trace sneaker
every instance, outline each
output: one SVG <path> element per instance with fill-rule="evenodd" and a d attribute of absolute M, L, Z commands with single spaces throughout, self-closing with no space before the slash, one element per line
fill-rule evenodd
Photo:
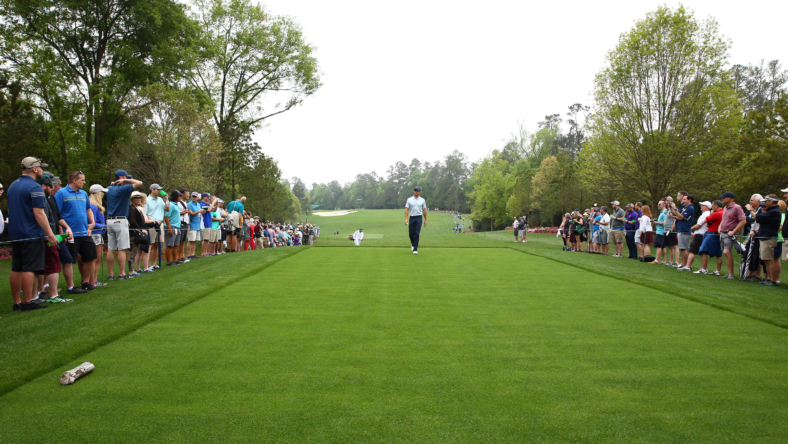
<path fill-rule="evenodd" d="M 136 277 L 142 275 L 135 271 L 126 275 L 130 278 Z"/>
<path fill-rule="evenodd" d="M 190 259 L 181 259 L 179 263 L 186 263 L 190 262 Z"/>
<path fill-rule="evenodd" d="M 82 286 L 83 289 L 88 291 L 92 291 L 96 290 L 96 287 L 93 285 L 89 283 L 83 283 Z"/>
<path fill-rule="evenodd" d="M 729 274 L 725 276 L 723 276 L 727 279 L 731 279 L 731 280 L 735 279 L 735 276 L 733 274 Z"/>
<path fill-rule="evenodd" d="M 679 264 L 678 263 L 671 265 L 675 268 L 679 268 L 683 267 Z"/>
<path fill-rule="evenodd" d="M 743 281 L 748 282 L 752 282 L 753 280 L 754 279 L 750 276 L 749 276 L 745 278 L 744 277 Z"/>
<path fill-rule="evenodd" d="M 167 266 L 171 266 L 175 264 L 175 262 L 169 262 L 165 265 Z"/>
<path fill-rule="evenodd" d="M 13 304 L 13 311 L 20 311 L 21 309 L 21 304 Z"/>
<path fill-rule="evenodd" d="M 121 280 L 125 280 L 133 278 L 133 276 L 127 275 L 123 275 L 125 276 L 121 276 L 117 279 Z"/>
<path fill-rule="evenodd" d="M 41 305 L 45 304 L 46 302 L 47 301 L 39 297 L 36 297 L 29 302 L 31 303 Z"/>
<path fill-rule="evenodd" d="M 418 255 L 418 251 L 416 250 L 414 250 L 413 253 L 414 255 Z"/>
<path fill-rule="evenodd" d="M 41 299 L 42 301 L 46 301 L 50 299 L 51 297 L 50 293 L 46 291 L 41 291 L 43 292 L 38 293 L 37 299 Z"/>
<path fill-rule="evenodd" d="M 88 291 L 80 287 L 75 286 L 68 289 L 67 288 L 67 293 L 70 294 L 83 294 L 87 292 Z"/>
<path fill-rule="evenodd" d="M 416 249 L 412 246 L 411 245 L 411 250 L 413 251 Z"/>
<path fill-rule="evenodd" d="M 666 262 L 661 264 L 668 266 L 673 266 L 673 264 L 669 262 Z"/>
<path fill-rule="evenodd" d="M 69 299 L 60 297 L 61 296 L 57 296 L 48 300 L 51 303 L 68 303 L 73 302 L 73 299 Z"/>
<path fill-rule="evenodd" d="M 151 268 L 155 269 L 153 270 L 160 269 L 160 266 L 159 265 L 155 265 Z"/>
<path fill-rule="evenodd" d="M 48 308 L 48 305 L 40 305 L 35 303 L 31 301 L 32 302 L 24 303 L 20 304 L 20 308 L 22 312 L 29 311 L 39 309 Z"/>
<path fill-rule="evenodd" d="M 714 270 L 711 274 L 715 276 L 721 276 L 720 272 L 715 270 L 715 272 Z"/>
<path fill-rule="evenodd" d="M 689 267 L 685 266 L 681 266 L 676 269 L 679 271 L 691 271 L 693 270 Z"/>
<path fill-rule="evenodd" d="M 109 276 L 108 276 L 107 280 L 110 281 L 114 281 L 115 279 L 115 277 L 111 275 Z"/>
<path fill-rule="evenodd" d="M 770 286 L 778 286 L 778 284 L 777 283 L 770 280 L 762 280 L 764 281 L 760 282 L 761 285 Z"/>
<path fill-rule="evenodd" d="M 708 274 L 708 271 L 704 269 L 699 269 L 699 270 L 694 272 L 694 274 L 701 274 L 705 275 Z"/>
<path fill-rule="evenodd" d="M 103 287 L 108 285 L 108 284 L 103 282 L 97 281 L 93 283 L 94 287 Z"/>
<path fill-rule="evenodd" d="M 147 270 L 143 270 L 139 273 L 153 273 L 154 271 L 150 269 L 145 269 Z"/>

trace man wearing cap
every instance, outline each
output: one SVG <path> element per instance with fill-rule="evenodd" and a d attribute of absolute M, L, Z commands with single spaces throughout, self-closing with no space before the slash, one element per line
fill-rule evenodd
<path fill-rule="evenodd" d="M 735 203 L 735 195 L 731 192 L 726 192 L 719 196 L 722 201 L 724 206 L 723 211 L 722 221 L 720 225 L 720 241 L 721 245 L 728 269 L 728 273 L 725 277 L 729 279 L 735 279 L 734 272 L 734 261 L 732 253 L 737 236 L 746 224 L 746 217 L 741 206 Z"/>
<path fill-rule="evenodd" d="M 45 240 L 54 246 L 58 243 L 48 221 L 45 209 L 46 205 L 45 194 L 40 184 L 35 181 L 42 177 L 43 168 L 48 166 L 35 157 L 27 157 L 21 161 L 22 174 L 9 186 L 8 195 L 9 222 L 8 226 L 9 238 L 12 243 L 12 269 L 10 277 L 10 287 L 14 302 L 13 310 L 27 311 L 47 307 L 32 302 L 34 289 L 34 273 L 45 269 L 46 245 Z"/>
<path fill-rule="evenodd" d="M 420 197 L 421 189 L 419 186 L 415 186 L 413 196 L 408 198 L 406 202 L 405 221 L 409 228 L 409 233 L 412 249 L 414 255 L 418 255 L 418 248 L 420 232 L 422 223 L 426 226 L 427 222 L 426 211 L 426 200 Z"/>
<path fill-rule="evenodd" d="M 686 268 L 691 269 L 695 257 L 700 254 L 700 250 L 703 240 L 708 229 L 707 217 L 711 215 L 712 203 L 708 201 L 700 202 L 700 206 L 702 213 L 697 219 L 695 224 L 691 227 L 692 233 L 692 239 L 689 248 L 688 258 L 686 264 Z M 703 273 L 695 273 L 699 275 Z"/>
<path fill-rule="evenodd" d="M 779 275 L 780 271 L 778 265 L 779 258 L 775 259 L 774 255 L 778 240 L 778 233 L 781 222 L 781 215 L 778 204 L 779 200 L 775 194 L 770 194 L 766 196 L 760 209 L 755 216 L 756 221 L 759 226 L 756 234 L 761 243 L 759 248 L 760 258 L 765 264 L 768 275 L 768 278 L 763 280 L 761 284 L 767 286 L 778 286 Z"/>
<path fill-rule="evenodd" d="M 130 249 L 129 223 L 128 218 L 130 197 L 134 189 L 142 185 L 141 181 L 134 179 L 124 170 L 116 170 L 115 175 L 116 180 L 109 185 L 107 193 L 107 215 L 106 219 L 108 239 L 107 261 L 108 265 L 108 280 L 114 280 L 114 252 L 117 252 L 119 269 L 119 278 L 124 280 L 128 277 L 125 272 L 126 260 L 126 251 Z"/>
<path fill-rule="evenodd" d="M 164 189 L 158 184 L 153 183 L 150 187 L 150 194 L 146 201 L 144 209 L 147 216 L 153 220 L 154 227 L 149 229 L 150 241 L 150 253 L 151 263 L 155 264 L 150 266 L 148 270 L 158 269 L 160 265 L 156 264 L 159 258 L 159 244 L 162 231 L 162 225 L 165 209 L 165 204 L 161 194 Z"/>
<path fill-rule="evenodd" d="M 615 252 L 613 257 L 622 257 L 623 249 L 623 245 L 625 234 L 625 212 L 620 206 L 619 200 L 611 202 L 613 210 L 610 215 L 611 222 L 610 226 L 611 230 L 610 235 L 610 241 L 614 243 Z"/>
<path fill-rule="evenodd" d="M 84 174 L 80 171 L 73 171 L 69 174 L 67 186 L 59 190 L 55 196 L 56 202 L 61 215 L 73 232 L 73 238 L 67 245 L 72 260 L 72 264 L 76 263 L 79 255 L 83 263 L 82 272 L 82 288 L 86 290 L 95 290 L 94 286 L 90 281 L 94 266 L 94 262 L 97 257 L 95 245 L 91 236 L 95 221 L 87 193 L 82 188 L 86 182 Z M 68 288 L 70 294 L 73 288 Z"/>
<path fill-rule="evenodd" d="M 202 256 L 212 256 L 211 251 L 213 248 L 214 241 L 212 239 L 213 225 L 212 214 L 215 208 L 217 198 L 214 196 L 212 200 L 210 193 L 204 192 L 201 196 L 202 199 L 200 205 L 204 211 L 203 215 L 201 253 Z"/>
<path fill-rule="evenodd" d="M 353 233 L 352 237 L 356 246 L 360 246 L 361 240 L 363 240 L 364 235 L 363 230 L 363 228 L 358 228 L 360 229 Z"/>
<path fill-rule="evenodd" d="M 200 203 L 200 193 L 194 191 L 191 195 L 191 202 L 188 203 L 188 213 L 190 217 L 190 221 L 188 237 L 189 246 L 187 256 L 188 259 L 194 259 L 199 257 L 195 255 L 196 242 L 200 241 L 201 229 L 203 221 L 202 217 L 205 212 Z"/>
<path fill-rule="evenodd" d="M 182 250 L 179 246 L 182 238 L 179 232 L 182 226 L 181 219 L 181 208 L 178 204 L 181 198 L 181 194 L 177 189 L 170 194 L 170 201 L 165 203 L 165 212 L 163 220 L 165 247 L 165 256 L 168 267 L 178 263 L 183 263 L 187 261 L 183 256 Z"/>
<path fill-rule="evenodd" d="M 72 302 L 73 300 L 60 297 L 58 288 L 59 274 L 64 268 L 59 255 L 59 245 L 66 243 L 61 241 L 57 245 L 47 244 L 45 258 L 45 268 L 39 273 L 40 284 L 42 292 L 38 295 L 49 302 Z M 52 232 L 56 234 L 60 228 L 71 237 L 72 233 L 66 222 L 62 219 L 56 203 L 52 197 L 52 189 L 51 176 L 45 175 L 35 181 L 41 185 L 47 199 L 45 211 Z M 69 286 L 73 286 L 73 270 L 69 282 Z M 84 293 L 85 290 L 80 289 L 80 293 Z M 70 268 L 72 264 L 68 264 Z"/>

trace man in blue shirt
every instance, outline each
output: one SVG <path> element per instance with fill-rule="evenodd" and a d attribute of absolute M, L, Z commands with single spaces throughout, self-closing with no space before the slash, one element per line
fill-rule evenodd
<path fill-rule="evenodd" d="M 8 230 L 9 238 L 12 243 L 12 260 L 10 280 L 11 293 L 14 299 L 14 310 L 28 311 L 48 307 L 31 302 L 33 298 L 35 272 L 45 270 L 45 240 L 54 246 L 58 243 L 50 226 L 45 210 L 46 202 L 44 190 L 35 180 L 42 177 L 44 167 L 48 166 L 39 159 L 27 156 L 21 163 L 22 175 L 8 187 Z"/>
<path fill-rule="evenodd" d="M 159 242 L 164 240 L 163 236 L 160 238 L 165 209 L 165 203 L 162 197 L 163 190 L 161 186 L 153 183 L 150 187 L 150 196 L 146 199 L 145 210 L 146 215 L 153 220 L 154 227 L 150 228 L 149 233 L 151 246 L 149 255 L 155 263 L 159 258 Z M 149 270 L 157 269 L 159 265 L 152 265 Z"/>
<path fill-rule="evenodd" d="M 675 230 L 678 235 L 678 247 L 681 256 L 680 265 L 677 269 L 680 271 L 691 271 L 691 268 L 687 266 L 691 236 L 691 230 L 694 220 L 694 196 L 684 191 L 680 191 L 677 199 L 682 205 L 677 209 L 673 203 L 670 212 L 676 220 L 675 226 Z"/>
<path fill-rule="evenodd" d="M 243 218 L 245 211 L 244 205 L 246 201 L 246 196 L 234 201 L 227 205 L 226 210 L 229 213 L 228 218 L 228 228 L 227 247 L 230 252 L 239 251 L 241 243 L 239 241 L 242 235 L 242 230 Z"/>
<path fill-rule="evenodd" d="M 80 171 L 72 171 L 68 177 L 68 185 L 57 192 L 55 198 L 61 215 L 73 232 L 73 237 L 68 245 L 70 254 L 72 258 L 72 263 L 77 263 L 77 256 L 80 255 L 83 263 L 82 272 L 82 288 L 88 290 L 96 290 L 90 281 L 95 260 L 97 256 L 95 244 L 91 236 L 91 232 L 94 226 L 94 218 L 87 193 L 81 189 L 86 183 L 84 174 Z"/>
<path fill-rule="evenodd" d="M 143 183 L 134 179 L 124 170 L 117 170 L 115 174 L 116 180 L 109 185 L 107 193 L 107 214 L 106 221 L 108 241 L 107 261 L 108 265 L 108 280 L 114 280 L 114 252 L 117 252 L 119 268 L 119 279 L 126 279 L 125 269 L 126 263 L 126 251 L 130 249 L 129 223 L 128 218 L 130 199 L 131 193 Z"/>
<path fill-rule="evenodd" d="M 213 228 L 212 230 L 213 221 L 211 213 L 215 210 L 216 198 L 211 199 L 211 195 L 208 193 L 202 193 L 201 198 L 200 207 L 205 211 L 202 215 L 203 219 L 201 239 L 202 239 L 201 246 L 201 255 L 206 257 L 212 255 L 209 250 L 212 250 L 213 244 L 211 240 Z"/>
<path fill-rule="evenodd" d="M 163 219 L 164 226 L 165 250 L 165 257 L 168 265 L 172 265 L 176 263 L 183 263 L 187 261 L 182 256 L 182 250 L 179 246 L 181 238 L 179 231 L 181 228 L 181 219 L 179 202 L 181 197 L 180 192 L 176 190 L 171 193 L 169 202 L 165 202 L 165 211 Z"/>
<path fill-rule="evenodd" d="M 200 193 L 194 191 L 191 196 L 191 201 L 188 205 L 188 213 L 191 219 L 189 228 L 188 239 L 189 245 L 187 259 L 194 259 L 198 257 L 195 253 L 196 242 L 200 240 L 201 230 L 201 226 L 204 221 L 203 217 L 205 211 L 200 203 Z"/>

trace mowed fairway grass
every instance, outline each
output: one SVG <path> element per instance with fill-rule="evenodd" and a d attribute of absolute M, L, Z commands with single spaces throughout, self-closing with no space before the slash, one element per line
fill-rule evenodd
<path fill-rule="evenodd" d="M 778 306 L 788 293 L 766 293 L 755 285 L 681 274 L 637 263 L 578 254 L 550 257 L 553 246 L 549 237 L 514 246 L 510 232 L 451 235 L 450 216 L 434 214 L 435 228 L 446 222 L 448 233 L 426 231 L 419 257 L 409 253 L 402 211 L 360 213 L 357 220 L 341 221 L 345 216 L 319 219 L 323 234 L 317 244 L 353 247 L 301 247 L 299 254 L 284 254 L 278 249 L 229 255 L 202 266 L 204 276 L 188 275 L 192 286 L 209 290 L 173 312 L 158 317 L 14 389 L 0 398 L 0 442 L 495 442 L 785 442 L 788 430 L 788 333 L 779 314 L 767 316 L 763 307 Z M 386 236 L 355 248 L 350 241 L 330 238 L 333 223 L 343 234 L 357 225 Z M 730 298 L 712 295 L 701 303 L 686 298 L 674 288 L 713 284 L 727 286 Z M 59 373 L 84 361 L 95 363 L 95 372 L 69 387 L 58 386 Z M 44 331 L 55 307 L 30 314 L 9 314 L 8 326 L 26 319 Z M 159 272 L 157 285 L 176 284 L 189 265 Z M 759 302 L 748 306 L 732 294 L 752 293 Z M 631 277 L 635 268 L 653 279 L 642 286 Z M 246 268 L 234 279 L 235 268 L 261 260 L 260 270 Z"/>

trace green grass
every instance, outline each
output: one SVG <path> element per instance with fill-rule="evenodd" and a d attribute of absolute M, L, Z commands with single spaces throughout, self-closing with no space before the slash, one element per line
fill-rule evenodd
<path fill-rule="evenodd" d="M 424 233 L 419 257 L 409 254 L 404 217 L 392 210 L 321 219 L 320 248 L 280 248 L 203 260 L 102 289 L 76 302 L 33 313 L 1 315 L 5 342 L 0 362 L 28 374 L 0 399 L 0 442 L 146 441 L 193 442 L 784 442 L 788 420 L 788 329 L 778 326 L 785 321 L 787 292 L 608 257 L 562 252 L 554 236 L 529 236 L 529 244 L 513 244 L 511 232 L 451 235 L 450 215 L 429 214 L 434 223 Z M 58 386 L 59 374 L 85 361 L 96 363 L 96 372 L 68 387 Z M 369 233 L 384 235 L 357 247 L 330 232 L 356 230 L 359 223 Z M 62 332 L 85 328 L 68 344 L 58 344 Z M 195 288 L 197 292 L 177 301 L 168 300 Z M 125 330 L 114 332 L 113 317 Z M 446 223 L 448 232 L 430 229 Z"/>

